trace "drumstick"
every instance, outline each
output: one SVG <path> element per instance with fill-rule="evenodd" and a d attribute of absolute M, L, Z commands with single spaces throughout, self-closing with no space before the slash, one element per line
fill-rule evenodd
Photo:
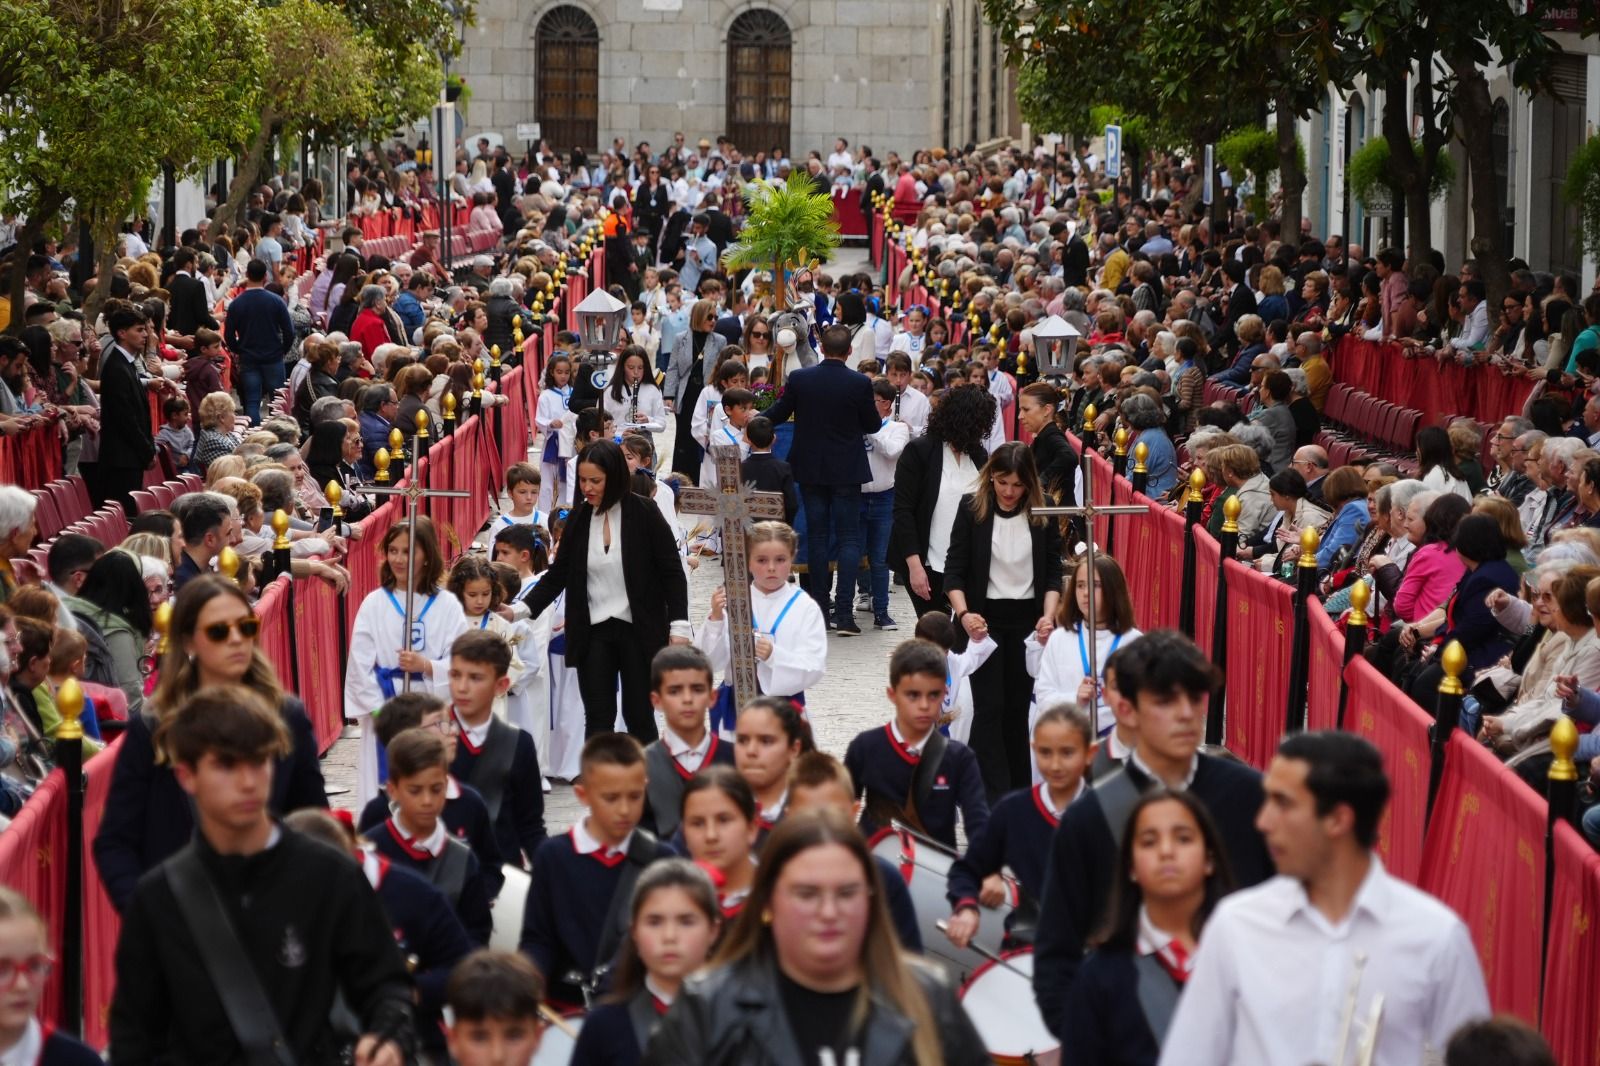
<path fill-rule="evenodd" d="M 550 1024 L 557 1028 L 570 1038 L 577 1039 L 577 1031 L 567 1021 L 542 1002 L 539 1006 L 539 1014 Z"/>
<path fill-rule="evenodd" d="M 1032 977 L 1011 964 L 1007 960 L 983 947 L 974 941 L 969 941 L 967 947 L 987 960 L 1003 967 L 1032 983 Z M 935 922 L 936 928 L 940 931 L 948 934 L 948 923 L 942 919 Z"/>

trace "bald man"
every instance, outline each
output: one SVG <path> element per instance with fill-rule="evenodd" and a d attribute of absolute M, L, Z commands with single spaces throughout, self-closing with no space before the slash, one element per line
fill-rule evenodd
<path fill-rule="evenodd" d="M 1322 446 L 1308 445 L 1295 450 L 1289 467 L 1301 473 L 1307 483 L 1309 500 L 1318 507 L 1326 508 L 1322 491 L 1322 482 L 1329 470 L 1329 458 Z"/>

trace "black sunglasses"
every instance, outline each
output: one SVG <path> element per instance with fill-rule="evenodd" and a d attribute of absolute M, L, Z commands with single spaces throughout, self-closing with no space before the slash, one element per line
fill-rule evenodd
<path fill-rule="evenodd" d="M 252 615 L 237 620 L 231 623 L 215 623 L 200 630 L 209 641 L 220 644 L 228 639 L 230 632 L 237 631 L 241 639 L 254 640 L 260 631 L 260 620 Z"/>

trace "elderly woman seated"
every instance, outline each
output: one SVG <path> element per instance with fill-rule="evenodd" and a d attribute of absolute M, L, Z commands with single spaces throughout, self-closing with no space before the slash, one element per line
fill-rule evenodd
<path fill-rule="evenodd" d="M 1147 447 L 1146 468 L 1148 475 L 1146 493 L 1149 497 L 1158 499 L 1171 490 L 1177 481 L 1177 462 L 1176 451 L 1165 430 L 1166 412 L 1161 403 L 1143 390 L 1128 395 L 1120 405 L 1121 416 L 1136 435 L 1129 449 L 1136 449 L 1140 443 Z"/>
<path fill-rule="evenodd" d="M 1208 463 L 1215 463 L 1225 487 L 1220 503 L 1231 497 L 1238 498 L 1241 508 L 1237 524 L 1241 541 L 1252 538 L 1271 521 L 1274 509 L 1267 477 L 1262 473 L 1259 455 L 1255 449 L 1246 444 L 1238 443 L 1208 452 Z M 1219 537 L 1225 516 L 1223 506 L 1215 506 L 1208 524 L 1208 531 Z"/>
<path fill-rule="evenodd" d="M 1306 528 L 1318 528 L 1330 517 L 1327 512 L 1310 502 L 1305 478 L 1296 470 L 1286 469 L 1274 475 L 1267 482 L 1273 509 L 1268 521 L 1250 537 L 1241 536 L 1238 558 L 1245 561 L 1263 561 L 1267 570 L 1283 545 L 1298 543 L 1300 531 Z"/>

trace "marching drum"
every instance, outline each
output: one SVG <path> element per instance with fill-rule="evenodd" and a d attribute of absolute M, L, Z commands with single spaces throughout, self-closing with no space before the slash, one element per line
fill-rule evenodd
<path fill-rule="evenodd" d="M 995 1062 L 1004 1066 L 1057 1066 L 1060 1060 L 1060 1044 L 1049 1031 L 1038 1011 L 1032 989 L 1033 955 L 1031 947 L 1001 955 L 978 968 L 961 988 L 959 996 L 983 1043 Z"/>
<path fill-rule="evenodd" d="M 514 952 L 518 949 L 524 913 L 525 902 L 530 883 L 530 876 L 519 867 L 508 865 L 502 867 L 505 880 L 501 891 L 491 906 L 492 928 L 489 946 L 494 949 Z"/>
<path fill-rule="evenodd" d="M 528 1066 L 567 1066 L 573 1057 L 578 1034 L 584 1022 L 584 1016 L 581 1012 L 563 1016 L 558 1021 L 551 1017 L 544 1029 L 539 1048 Z"/>
<path fill-rule="evenodd" d="M 938 925 L 949 917 L 950 907 L 947 897 L 947 875 L 952 864 L 960 856 L 938 843 L 895 821 L 891 827 L 880 830 L 871 842 L 873 852 L 897 867 L 907 886 L 916 912 L 925 957 L 942 963 L 957 984 L 988 963 L 983 951 L 956 948 Z M 1002 949 L 1006 921 L 1018 900 L 1019 886 L 1008 878 L 1008 900 L 997 908 L 981 907 L 981 922 L 972 944 L 997 955 Z"/>

